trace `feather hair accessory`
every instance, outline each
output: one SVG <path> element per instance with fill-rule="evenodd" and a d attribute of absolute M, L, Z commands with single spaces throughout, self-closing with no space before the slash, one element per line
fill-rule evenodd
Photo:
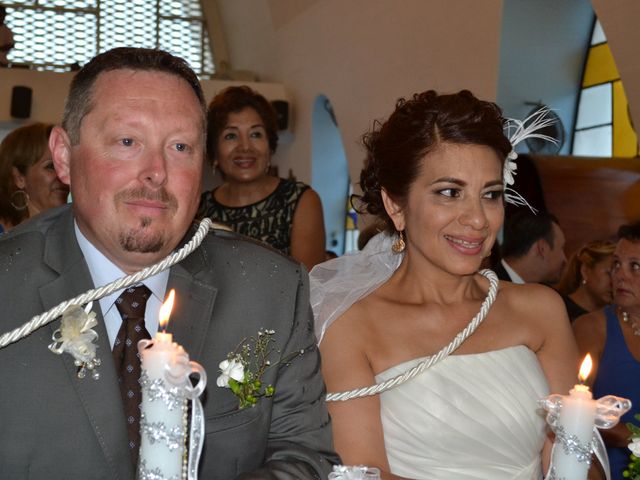
<path fill-rule="evenodd" d="M 551 110 L 547 107 L 542 107 L 527 117 L 523 120 L 511 119 L 507 119 L 505 126 L 505 133 L 511 144 L 512 148 L 504 163 L 503 172 L 505 201 L 516 206 L 527 206 L 535 213 L 536 209 L 529 204 L 521 195 L 509 186 L 514 184 L 517 167 L 516 160 L 518 155 L 514 148 L 523 141 L 529 138 L 537 138 L 557 144 L 557 140 L 551 136 L 541 133 L 540 130 L 554 124 L 555 120 L 548 116 Z"/>

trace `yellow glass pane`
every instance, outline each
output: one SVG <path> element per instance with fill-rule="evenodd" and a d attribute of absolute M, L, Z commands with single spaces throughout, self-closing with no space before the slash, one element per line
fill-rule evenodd
<path fill-rule="evenodd" d="M 620 77 L 608 44 L 604 43 L 590 48 L 589 51 L 582 84 L 583 88 L 619 79 Z"/>
<path fill-rule="evenodd" d="M 618 81 L 613 82 L 613 156 L 618 157 L 635 157 L 638 153 L 638 140 L 637 135 L 631 123 L 628 111 L 628 104 L 622 83 L 619 79 Z"/>
<path fill-rule="evenodd" d="M 353 218 L 348 214 L 346 217 L 345 225 L 345 229 L 348 230 L 354 230 L 356 229 L 356 225 Z"/>

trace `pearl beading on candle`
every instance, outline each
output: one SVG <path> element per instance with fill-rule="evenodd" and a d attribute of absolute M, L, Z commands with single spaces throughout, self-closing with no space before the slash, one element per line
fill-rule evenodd
<path fill-rule="evenodd" d="M 567 480 L 565 476 L 561 478 L 557 476 L 556 470 L 554 466 L 551 466 L 547 476 L 545 479 L 546 480 Z"/>
<path fill-rule="evenodd" d="M 192 427 L 190 433 L 190 438 L 191 448 L 189 450 L 188 458 L 185 462 L 184 471 L 185 478 L 197 478 L 198 462 L 194 460 L 201 450 L 204 440 L 204 432 L 203 428 L 204 424 L 204 414 L 202 406 L 199 402 L 194 402 L 192 405 L 191 417 L 192 415 Z"/>

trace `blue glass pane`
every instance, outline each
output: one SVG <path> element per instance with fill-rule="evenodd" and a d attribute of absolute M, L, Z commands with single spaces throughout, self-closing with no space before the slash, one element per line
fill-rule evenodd
<path fill-rule="evenodd" d="M 610 82 L 605 84 L 599 85 L 583 89 L 581 95 L 576 124 L 576 129 L 581 129 L 593 126 L 612 123 L 612 90 Z"/>
<path fill-rule="evenodd" d="M 591 45 L 595 45 L 606 42 L 606 37 L 602 28 L 601 24 L 599 20 L 597 20 L 594 26 L 594 29 L 592 34 Z"/>
<path fill-rule="evenodd" d="M 609 125 L 575 132 L 574 136 L 573 155 L 582 156 L 611 157 L 612 153 L 612 127 Z"/>

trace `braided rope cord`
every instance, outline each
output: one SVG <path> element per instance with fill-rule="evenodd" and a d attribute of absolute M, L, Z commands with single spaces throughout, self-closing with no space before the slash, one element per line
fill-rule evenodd
<path fill-rule="evenodd" d="M 204 218 L 200 223 L 192 239 L 180 249 L 159 262 L 135 273 L 116 280 L 108 284 L 84 293 L 61 303 L 44 313 L 34 316 L 22 326 L 0 336 L 0 349 L 27 336 L 39 328 L 49 323 L 61 315 L 70 305 L 83 305 L 140 282 L 178 263 L 195 250 L 201 244 L 213 222 L 208 218 Z"/>
<path fill-rule="evenodd" d="M 400 385 L 412 379 L 448 356 L 454 351 L 473 333 L 486 317 L 497 296 L 499 280 L 493 271 L 486 269 L 478 272 L 489 280 L 490 286 L 486 297 L 482 304 L 479 312 L 462 331 L 460 331 L 452 341 L 435 355 L 428 357 L 417 365 L 405 372 L 381 383 L 348 391 L 332 393 L 326 394 L 326 401 L 346 401 L 352 399 L 375 395 L 391 389 Z"/>

